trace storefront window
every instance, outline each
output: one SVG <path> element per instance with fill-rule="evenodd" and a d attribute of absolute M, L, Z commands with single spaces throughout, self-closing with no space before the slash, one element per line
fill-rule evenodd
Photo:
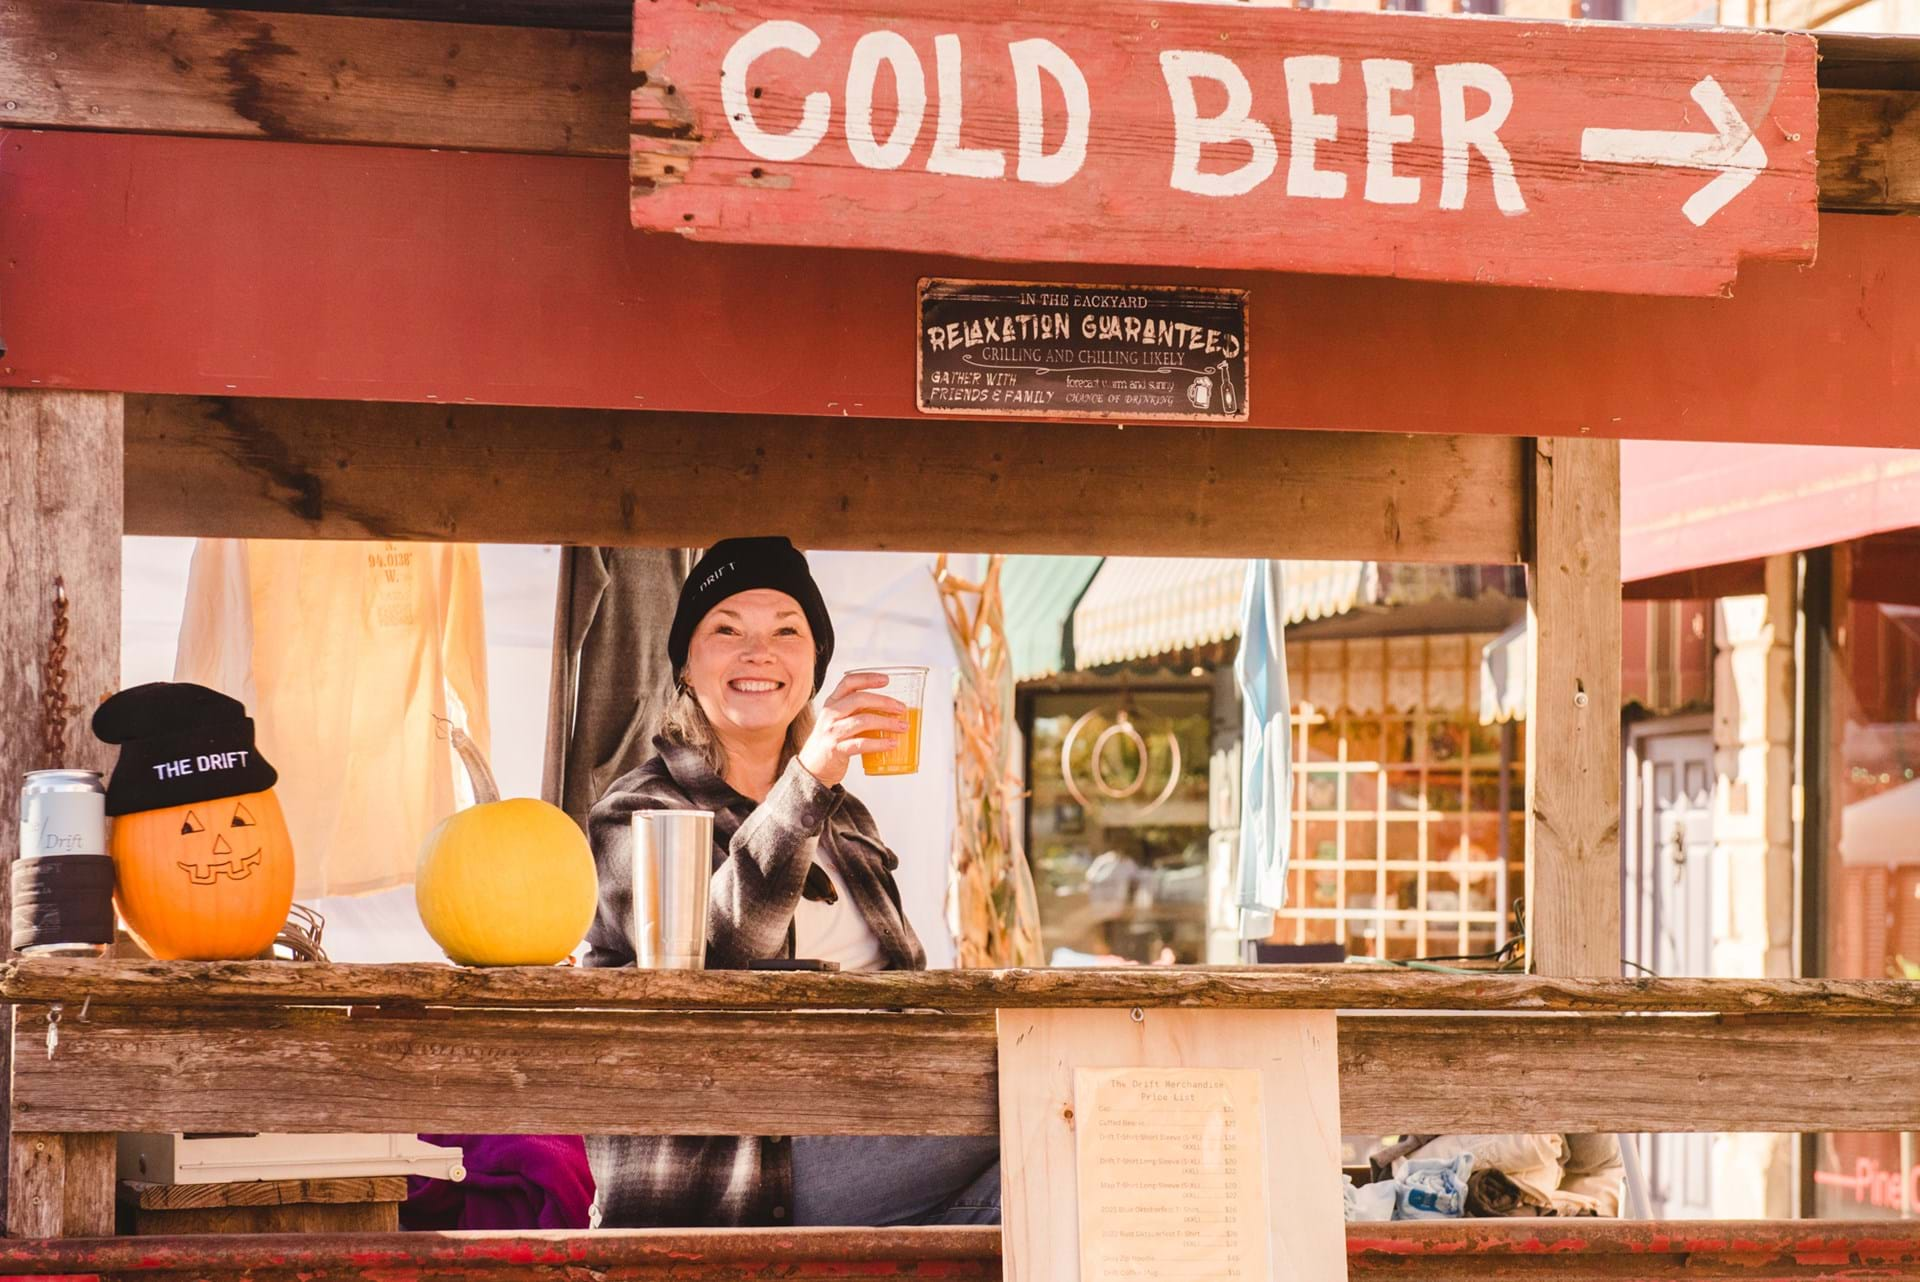
<path fill-rule="evenodd" d="M 1106 689 L 1035 696 L 1029 741 L 1029 849 L 1039 898 L 1043 944 L 1054 964 L 1086 964 L 1102 960 L 1192 963 L 1204 960 L 1207 881 L 1210 689 L 1196 688 L 1150 691 Z"/>
<path fill-rule="evenodd" d="M 1920 603 L 1904 575 L 1872 574 L 1869 567 L 1886 562 L 1884 551 L 1836 549 L 1835 576 L 1842 600 L 1833 635 L 1835 688 L 1828 692 L 1832 733 L 1828 794 L 1831 810 L 1825 867 L 1825 974 L 1845 978 L 1920 978 Z M 1839 1218 L 1909 1218 L 1920 1213 L 1920 1164 L 1912 1135 L 1833 1133 L 1817 1136 L 1814 1158 L 1815 1215 Z"/>
<path fill-rule="evenodd" d="M 1289 905 L 1280 915 L 1275 943 L 1344 943 L 1349 955 L 1394 958 L 1490 953 L 1507 940 L 1509 908 L 1524 886 L 1524 796 L 1519 725 L 1482 725 L 1458 714 L 1331 716 L 1301 704 L 1294 714 L 1295 827 Z"/>

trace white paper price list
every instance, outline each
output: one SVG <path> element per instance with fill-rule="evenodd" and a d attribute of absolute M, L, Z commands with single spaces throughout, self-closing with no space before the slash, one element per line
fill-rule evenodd
<path fill-rule="evenodd" d="M 1076 1069 L 1075 1107 L 1081 1282 L 1266 1282 L 1269 1277 L 1269 1208 L 1267 1203 L 1261 1077 L 1254 1069 Z"/>

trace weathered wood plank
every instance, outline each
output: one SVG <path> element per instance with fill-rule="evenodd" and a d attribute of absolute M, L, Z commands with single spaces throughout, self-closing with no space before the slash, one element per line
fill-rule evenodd
<path fill-rule="evenodd" d="M 636 4 L 634 66 L 649 76 L 633 90 L 632 224 L 716 242 L 913 251 L 934 243 L 971 258 L 1019 262 L 1117 263 L 1378 276 L 1655 294 L 1716 295 L 1731 285 L 1743 260 L 1811 261 L 1817 242 L 1815 43 L 1805 33 L 1689 31 L 1614 23 L 1417 23 L 1402 15 L 1121 0 L 1041 9 L 1007 0 L 927 13 L 878 0 L 643 0 Z M 1459 59 L 1483 71 L 1474 88 L 1501 101 L 1498 180 L 1467 179 L 1442 132 Z M 1739 154 L 1728 182 L 1706 187 L 1697 161 L 1678 167 L 1644 159 L 1699 105 Z M 1286 166 L 1264 121 L 1285 101 L 1302 53 L 1325 60 L 1319 106 L 1328 123 L 1316 149 L 1297 134 Z M 942 133 L 918 110 L 863 112 L 857 97 L 876 77 L 859 50 L 879 31 L 900 51 L 880 91 L 938 103 Z M 1397 66 L 1406 114 L 1388 125 L 1378 79 L 1363 101 L 1357 73 L 1365 60 Z M 1026 41 L 1046 41 L 1044 66 L 1065 91 L 1057 108 L 1019 85 Z M 1194 107 L 1196 81 L 1203 102 L 1233 86 L 1232 106 Z M 1041 134 L 1075 139 L 1046 151 Z"/>
<path fill-rule="evenodd" d="M 8 1204 L 7 1233 L 9 1237 L 101 1237 L 114 1232 L 114 1182 L 115 1138 L 112 1134 L 36 1132 L 15 1129 L 10 1138 L 8 1169 L 10 1197 Z"/>
<path fill-rule="evenodd" d="M 1097 1195 L 1082 1178 L 1079 1151 L 1100 1108 L 1082 1100 L 1076 1083 L 1081 1071 L 1112 1068 L 1242 1070 L 1257 1076 L 1261 1105 L 1239 1125 L 1251 1128 L 1247 1161 L 1237 1178 L 1287 1214 L 1265 1217 L 1260 1247 L 1225 1229 L 1220 1238 L 1247 1248 L 1241 1268 L 1224 1270 L 1227 1278 L 1290 1278 L 1305 1282 L 1339 1282 L 1345 1267 L 1340 1200 L 1341 1126 L 1334 1017 L 1327 1011 L 1154 1012 L 1139 1019 L 1117 1010 L 1003 1011 L 997 1019 L 1003 1252 L 1007 1282 L 1055 1282 L 1087 1276 L 1153 1276 L 1142 1264 L 1081 1268 L 1102 1256 L 1097 1243 L 1083 1240 L 1081 1218 Z"/>
<path fill-rule="evenodd" d="M 1521 447 L 1506 439 L 955 421 L 929 422 L 300 401 L 129 397 L 128 528 L 131 533 L 248 537 L 399 538 L 699 547 L 730 529 L 781 529 L 803 546 L 928 550 L 1340 558 L 1512 563 L 1521 557 Z M 1180 477 L 1178 519 L 1169 518 L 1169 477 Z"/>
<path fill-rule="evenodd" d="M 1867 212 L 1920 212 L 1920 91 L 1827 90 L 1822 92 L 1820 133 L 1818 141 L 1820 200 L 1823 208 Z"/>
<path fill-rule="evenodd" d="M 158 1210 L 135 1207 L 131 1212 L 134 1232 L 139 1236 L 191 1234 L 363 1234 L 399 1231 L 399 1201 L 361 1203 L 313 1203 Z"/>
<path fill-rule="evenodd" d="M 535 27 L 616 33 L 630 41 L 633 14 L 631 0 L 265 0 L 261 3 L 250 0 L 248 8 L 277 13 L 308 13 L 369 20 L 398 19 L 447 23 Z M 204 0 L 158 0 L 169 7 L 204 7 Z"/>
<path fill-rule="evenodd" d="M 802 1230 L 606 1230 L 575 1235 L 445 1234 L 350 1235 L 337 1237 L 168 1238 L 0 1243 L 0 1269 L 18 1276 L 96 1276 L 104 1282 L 205 1279 L 209 1282 L 304 1282 L 321 1277 L 353 1281 L 397 1278 L 510 1278 L 517 1282 L 569 1282 L 583 1275 L 612 1282 L 746 1282 L 812 1273 L 869 1277 L 1000 1279 L 1001 1233 L 996 1227 Z M 1348 1273 L 1354 1279 L 1420 1278 L 1448 1282 L 1501 1278 L 1521 1282 L 1627 1282 L 1655 1277 L 1752 1282 L 1837 1282 L 1852 1278 L 1899 1282 L 1920 1277 L 1920 1224 L 1896 1222 L 1697 1222 L 1565 1221 L 1521 1219 L 1350 1225 L 1347 1230 Z"/>
<path fill-rule="evenodd" d="M 63 1216 L 63 1237 L 98 1237 L 112 1234 L 115 1224 L 115 1183 L 118 1139 L 112 1134 L 71 1133 L 61 1136 L 65 1147 Z"/>
<path fill-rule="evenodd" d="M 1619 975 L 1621 918 L 1619 869 L 1621 616 L 1620 612 L 1620 446 L 1614 441 L 1542 438 L 1537 441 L 1532 477 L 1532 553 L 1529 559 L 1528 732 L 1526 736 L 1527 941 L 1530 970 L 1545 975 L 1607 977 Z"/>
<path fill-rule="evenodd" d="M 13 1095 L 20 1125 L 47 1130 L 56 1118 L 86 1117 L 85 1130 L 521 1133 L 714 1133 L 986 1134 L 996 1132 L 992 1019 L 987 1016 L 837 1015 L 646 1016 L 591 1012 L 463 1012 L 457 1017 L 293 1008 L 234 1014 L 145 1011 L 130 1019 L 95 1002 L 85 1031 L 64 1028 L 57 1057 L 17 1069 Z"/>
<path fill-rule="evenodd" d="M 1920 37 L 1868 32 L 1822 31 L 1815 33 L 1820 52 L 1819 83 L 1823 93 L 1833 89 L 1920 90 Z"/>
<path fill-rule="evenodd" d="M 407 1178 L 403 1176 L 335 1177 L 308 1179 L 271 1179 L 171 1184 L 128 1181 L 121 1186 L 137 1208 L 148 1210 L 179 1210 L 312 1204 L 344 1204 L 405 1201 L 407 1194 Z"/>
<path fill-rule="evenodd" d="M 262 961 L 201 963 L 122 959 L 103 961 L 28 957 L 0 967 L 0 1001 L 178 1008 L 265 1008 L 278 1005 L 639 1009 L 704 1011 L 887 1010 L 989 1011 L 1011 1007 L 1193 1007 L 1506 1012 L 1642 1012 L 1896 1016 L 1920 1016 L 1920 984 L 1902 980 L 1570 978 L 1502 973 L 1448 974 L 1369 966 L 1153 967 L 825 973 L 655 971 L 550 967 L 468 968 L 429 964 L 359 965 Z M 22 1034 L 44 1038 L 44 1023 Z"/>
<path fill-rule="evenodd" d="M 357 21 L 334 17 L 66 0 L 12 0 L 0 9 L 0 124 L 186 134 L 199 136 L 608 156 L 626 154 L 625 104 L 629 80 L 627 39 L 595 33 L 402 21 Z"/>
<path fill-rule="evenodd" d="M 128 1010 L 94 1004 L 86 1027 L 67 1022 L 56 1058 L 27 1054 L 16 1067 L 14 1099 L 22 1127 L 90 1131 L 541 1132 L 817 1134 L 997 1134 L 995 1021 L 987 1014 L 675 1014 L 473 1011 L 408 1014 L 291 1008 L 251 1012 Z M 1920 1129 L 1920 1101 L 1905 1067 L 1920 1017 L 1341 1016 L 1340 1017 L 1341 1117 L 1349 1132 L 1488 1132 L 1515 1124 L 1561 1132 L 1873 1130 Z M 32 1007 L 18 1047 L 34 1045 Z"/>
<path fill-rule="evenodd" d="M 114 394 L 0 389 L 0 657 L 0 832 L 0 957 L 11 956 L 10 862 L 16 857 L 21 775 L 27 770 L 57 766 L 103 770 L 110 769 L 114 751 L 93 738 L 86 724 L 95 704 L 119 687 L 123 454 L 123 398 Z M 66 600 L 64 748 L 54 760 L 43 740 L 49 645 L 61 594 Z M 8 1080 L 11 1039 L 0 1050 L 0 1084 Z M 6 1095 L 0 1090 L 0 1138 L 9 1130 Z M 0 1171 L 0 1221 L 6 1220 L 6 1171 Z"/>
<path fill-rule="evenodd" d="M 254 1180 L 190 1184 L 120 1183 L 121 1200 L 132 1211 L 133 1229 L 137 1235 L 299 1233 L 374 1233 L 399 1231 L 399 1204 L 407 1199 L 408 1181 L 405 1176 Z"/>
<path fill-rule="evenodd" d="M 10 1136 L 8 1171 L 7 1232 L 9 1237 L 54 1238 L 61 1236 L 64 1222 L 64 1137 L 57 1134 L 37 1134 L 15 1131 Z"/>

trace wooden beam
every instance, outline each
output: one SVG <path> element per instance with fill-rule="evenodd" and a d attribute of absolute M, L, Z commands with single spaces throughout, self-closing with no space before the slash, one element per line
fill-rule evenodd
<path fill-rule="evenodd" d="M 1920 91 L 1881 91 L 1832 89 L 1822 91 L 1818 151 L 1820 201 L 1823 208 L 1865 212 L 1920 213 Z"/>
<path fill-rule="evenodd" d="M 914 418 L 913 344 L 904 333 L 918 277 L 960 273 L 950 257 L 814 253 L 607 234 L 605 212 L 627 177 L 621 162 L 358 147 L 307 147 L 117 134 L 8 131 L 9 187 L 34 199 L 0 201 L 0 239 L 9 256 L 2 384 L 120 388 L 199 395 L 592 406 L 605 409 Z M 1308 276 L 1102 270 L 1091 277 L 1121 283 L 1224 283 L 1253 289 L 1250 400 L 1254 425 L 1467 435 L 1567 435 L 1910 446 L 1919 387 L 1920 308 L 1920 218 L 1823 217 L 1819 264 L 1807 270 L 1753 266 L 1731 300 L 1700 302 Z M 1034 265 L 1041 279 L 1088 280 L 1059 265 Z M 1598 345 L 1565 339 L 1589 331 L 1612 336 Z M 1714 352 L 1678 370 L 1676 353 Z M 103 181 L 123 199 L 100 200 Z"/>
<path fill-rule="evenodd" d="M 263 1179 L 191 1184 L 156 1184 L 130 1181 L 121 1185 L 121 1201 L 131 1211 L 135 1235 L 294 1233 L 373 1233 L 399 1231 L 399 1205 L 408 1199 L 408 1179 L 404 1176 L 270 1180 Z"/>
<path fill-rule="evenodd" d="M 123 401 L 117 394 L 0 389 L 0 657 L 0 832 L 0 932 L 11 929 L 10 867 L 18 851 L 20 776 L 29 770 L 56 766 L 108 770 L 114 751 L 93 738 L 86 723 L 95 704 L 118 688 L 120 651 Z M 54 681 L 63 681 L 65 712 L 57 720 L 63 748 L 44 741 L 46 701 Z M 65 609 L 63 673 L 47 671 L 56 618 Z M 7 1219 L 6 1196 L 9 1166 L 0 1169 L 0 1221 Z M 8 1079 L 11 1038 L 0 1050 L 0 1084 Z M 0 1090 L 0 1138 L 10 1130 L 4 1091 Z M 11 934 L 0 936 L 0 956 L 11 956 Z"/>
<path fill-rule="evenodd" d="M 249 0 L 248 8 L 275 13 L 300 13 L 359 19 L 400 19 L 447 23 L 533 27 L 617 33 L 630 43 L 634 16 L 632 0 Z M 199 8 L 205 0 L 159 0 L 160 4 Z"/>
<path fill-rule="evenodd" d="M 285 0 L 258 10 L 101 3 L 97 0 L 11 0 L 0 11 L 0 125 L 619 158 L 627 157 L 632 5 L 609 0 L 597 7 L 538 0 L 474 0 L 461 4 L 354 3 L 350 0 Z M 1818 143 L 1822 208 L 1909 213 L 1916 207 L 1912 94 L 1832 88 L 1823 69 Z"/>
<path fill-rule="evenodd" d="M 1920 1015 L 1920 985 L 1895 980 L 1690 978 L 1566 979 L 1511 973 L 1437 973 L 1355 965 L 1176 968 L 1101 968 L 855 972 L 699 972 L 537 967 L 470 968 L 420 963 L 165 962 L 139 958 L 98 961 L 35 957 L 0 966 L 0 1000 L 192 1009 L 300 1005 L 775 1011 L 822 1009 L 900 1009 L 980 1012 L 1009 1007 L 1188 1007 L 1403 1010 L 1465 1012 L 1711 1013 L 1769 1015 Z"/>
<path fill-rule="evenodd" d="M 306 1282 L 315 1277 L 364 1282 L 396 1278 L 507 1278 L 515 1282 L 568 1282 L 585 1274 L 609 1282 L 737 1282 L 807 1275 L 888 1278 L 1000 1279 L 1000 1228 L 942 1228 L 805 1230 L 605 1230 L 576 1234 L 425 1234 L 122 1238 L 88 1242 L 0 1242 L 0 1266 L 9 1276 L 90 1277 L 108 1281 Z M 1845 1278 L 1905 1279 L 1920 1275 L 1920 1223 L 1895 1221 L 1662 1222 L 1524 1219 L 1349 1224 L 1347 1271 L 1354 1280 L 1420 1278 L 1432 1282 L 1616 1282 L 1659 1277 L 1708 1282 L 1830 1282 Z"/>
<path fill-rule="evenodd" d="M 348 1205 L 381 1202 L 401 1202 L 407 1199 L 407 1176 L 325 1177 L 302 1179 L 261 1179 L 204 1183 L 152 1183 L 129 1180 L 125 1186 L 131 1203 L 141 1209 L 169 1211 L 243 1207 L 252 1208 L 300 1205 Z"/>
<path fill-rule="evenodd" d="M 778 530 L 813 548 L 1370 559 L 1486 563 L 1518 561 L 1522 546 L 1522 445 L 1506 439 L 1158 427 L 673 414 L 610 411 L 131 396 L 127 428 L 128 531 L 136 534 L 699 546 L 737 530 Z"/>
<path fill-rule="evenodd" d="M 1451 974 L 1354 965 L 1173 968 L 950 970 L 827 973 L 659 971 L 538 967 L 465 968 L 434 964 L 100 961 L 39 957 L 0 967 L 0 1002 L 178 1009 L 262 1009 L 277 1006 L 542 1008 L 669 1011 L 935 1010 L 951 1013 L 1046 1007 L 1333 1009 L 1430 1012 L 1920 1016 L 1920 984 L 1894 980 L 1820 979 L 1568 979 L 1507 973 Z"/>
<path fill-rule="evenodd" d="M 1610 977 L 1620 974 L 1620 697 L 1621 637 L 1619 444 L 1612 440 L 1540 438 L 1536 443 L 1532 473 L 1532 550 L 1529 559 L 1528 723 L 1526 736 L 1527 942 L 1529 969 L 1544 975 Z"/>
<path fill-rule="evenodd" d="M 91 0 L 10 0 L 0 11 L 0 124 L 236 138 L 624 157 L 630 36 L 583 32 L 157 6 L 96 3 Z"/>
<path fill-rule="evenodd" d="M 475 1011 L 402 1013 L 288 1008 L 249 1012 L 131 1010 L 94 1004 L 84 1028 L 69 1020 L 55 1058 L 44 1055 L 44 1008 L 23 1007 L 23 1021 L 14 1081 L 15 1109 L 23 1127 L 69 1131 L 576 1132 L 584 1123 L 605 1134 L 998 1134 L 995 1021 L 990 1014 L 703 1014 Z M 1920 1017 L 1530 1016 L 1341 1016 L 1341 1117 L 1349 1132 L 1490 1133 L 1519 1119 L 1546 1132 L 1920 1130 L 1920 1100 L 1904 1067 Z"/>

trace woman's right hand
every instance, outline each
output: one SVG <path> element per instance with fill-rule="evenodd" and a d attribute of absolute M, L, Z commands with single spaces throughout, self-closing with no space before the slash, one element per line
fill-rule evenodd
<path fill-rule="evenodd" d="M 871 692 L 887 685 L 888 677 L 878 673 L 851 673 L 844 677 L 821 707 L 813 730 L 799 754 L 799 761 L 824 787 L 840 785 L 855 755 L 888 750 L 908 730 L 907 707 L 898 700 Z"/>

